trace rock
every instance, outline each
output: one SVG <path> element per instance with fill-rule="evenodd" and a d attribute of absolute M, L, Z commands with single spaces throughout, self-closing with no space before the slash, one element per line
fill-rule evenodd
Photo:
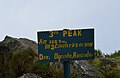
<path fill-rule="evenodd" d="M 36 42 L 25 38 L 21 38 L 17 40 L 23 45 L 23 46 L 28 48 L 29 47 L 37 53 L 38 51 L 38 46 Z"/>
<path fill-rule="evenodd" d="M 114 60 L 115 59 L 107 58 L 102 58 L 100 59 L 101 63 L 101 67 L 106 70 L 110 70 L 110 71 L 114 69 L 114 70 L 119 71 L 120 71 L 120 63 Z"/>
<path fill-rule="evenodd" d="M 2 55 L 6 54 L 10 51 L 9 47 L 5 46 L 5 44 L 1 43 L 0 44 L 0 55 Z"/>
<path fill-rule="evenodd" d="M 81 77 L 84 78 L 91 78 L 95 76 L 101 76 L 102 74 L 98 71 L 86 61 L 84 60 L 80 60 L 82 61 L 73 61 L 72 65 L 71 66 L 72 71 L 75 72 L 76 72 L 77 75 L 81 78 Z"/>
<path fill-rule="evenodd" d="M 78 77 L 79 78 L 91 78 L 95 76 L 102 76 L 102 74 L 93 67 L 86 61 L 85 60 L 82 60 L 78 61 L 71 61 L 70 67 L 71 71 L 70 69 L 71 72 L 76 74 Z M 57 69 L 63 69 L 63 64 L 61 63 L 56 63 L 58 62 L 55 63 L 51 63 L 52 68 L 53 66 Z"/>
<path fill-rule="evenodd" d="M 1 42 L 0 43 L 0 78 L 1 78 L 1 76 L 4 78 L 4 76 L 8 73 L 3 72 L 8 70 L 9 69 L 5 67 L 9 67 L 10 60 L 12 57 L 12 55 L 16 53 L 21 51 L 23 49 L 30 48 L 34 51 L 35 55 L 35 56 L 37 59 L 36 53 L 37 55 L 37 43 L 31 40 L 24 38 L 19 38 L 21 39 L 15 38 L 11 38 L 13 37 L 6 36 L 4 40 Z M 36 59 L 32 61 L 35 62 L 36 62 L 36 60 Z"/>
<path fill-rule="evenodd" d="M 27 73 L 22 76 L 18 77 L 19 78 L 43 78 L 38 76 L 35 74 L 31 73 Z"/>
<path fill-rule="evenodd" d="M 101 58 L 100 61 L 101 59 L 101 64 L 104 66 L 108 66 L 108 65 L 112 67 L 116 67 L 118 63 L 114 60 L 109 58 Z"/>
<path fill-rule="evenodd" d="M 16 52 L 21 49 L 30 48 L 35 52 L 37 53 L 37 43 L 31 40 L 24 38 L 18 38 L 20 39 L 9 37 L 10 36 L 6 36 L 5 38 L 1 43 L 1 45 L 5 44 L 3 45 L 7 47 L 11 50 L 8 52 L 14 52 L 12 51 Z"/>

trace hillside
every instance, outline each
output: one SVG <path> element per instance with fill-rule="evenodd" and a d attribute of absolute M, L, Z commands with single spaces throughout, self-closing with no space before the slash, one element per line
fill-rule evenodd
<path fill-rule="evenodd" d="M 0 43 L 0 78 L 27 78 L 33 77 L 31 78 L 63 78 L 63 66 L 62 62 L 60 63 L 54 62 L 56 63 L 38 63 L 37 59 L 37 43 L 31 40 L 24 38 L 14 38 L 7 36 L 6 36 L 4 40 L 1 42 Z M 78 77 L 85 78 L 120 78 L 120 75 L 117 73 L 120 73 L 120 61 L 120 57 L 119 55 L 120 51 L 114 53 L 108 56 L 104 57 L 100 51 L 96 50 L 95 49 L 96 58 L 95 60 L 83 61 L 84 60 L 78 61 L 71 61 L 71 78 L 80 78 Z M 109 72 L 110 71 L 112 72 Z"/>

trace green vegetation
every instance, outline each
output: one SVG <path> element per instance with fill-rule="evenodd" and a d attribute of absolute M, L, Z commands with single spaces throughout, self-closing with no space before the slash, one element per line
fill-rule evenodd
<path fill-rule="evenodd" d="M 114 52 L 113 54 L 109 55 L 105 55 L 99 50 L 95 50 L 95 52 L 98 56 L 97 55 L 95 60 L 87 61 L 90 63 L 99 71 L 104 75 L 100 77 L 94 77 L 97 78 L 120 78 L 120 70 L 117 70 L 117 65 L 118 63 L 120 66 L 120 51 L 119 50 Z M 102 59 L 109 59 L 114 60 L 117 64 L 115 64 L 111 63 L 111 64 L 106 62 L 105 64 L 105 60 Z M 100 53 L 100 57 L 99 55 Z"/>
<path fill-rule="evenodd" d="M 48 77 L 48 76 L 50 77 L 54 75 L 53 71 L 50 69 L 49 63 L 44 63 L 44 64 L 36 62 L 35 61 L 36 54 L 32 49 L 28 48 L 27 49 L 23 49 L 11 55 L 11 58 L 7 57 L 4 56 L 4 60 L 3 60 L 4 62 L 7 61 L 5 64 L 3 63 L 0 65 L 4 68 L 7 68 L 3 70 L 2 71 L 2 78 L 16 78 L 21 76 L 26 73 L 34 73 L 44 78 Z"/>
<path fill-rule="evenodd" d="M 120 50 L 117 50 L 119 51 L 114 51 L 116 52 L 112 53 L 110 57 L 120 63 Z"/>
<path fill-rule="evenodd" d="M 19 51 L 13 54 L 10 54 L 12 55 L 8 57 L 9 54 L 6 56 L 1 55 L 2 59 L 0 60 L 1 64 L 0 62 L 0 67 L 2 74 L 2 78 L 16 78 L 21 76 L 26 73 L 34 73 L 39 76 L 43 78 L 51 77 L 52 78 L 63 78 L 63 69 L 58 69 L 58 70 L 55 68 L 50 66 L 50 63 L 38 63 L 36 59 L 37 54 L 31 49 L 29 48 L 25 49 L 22 49 Z"/>
<path fill-rule="evenodd" d="M 38 63 L 36 57 L 37 55 L 32 49 L 28 48 L 26 49 L 22 49 L 17 52 L 13 54 L 9 53 L 0 54 L 0 71 L 2 72 L 1 75 L 2 73 L 2 78 L 16 78 L 26 73 L 33 73 L 43 78 L 51 77 L 52 78 L 63 78 L 64 71 L 62 70 L 64 69 L 56 69 L 55 67 L 51 67 L 50 64 L 51 63 Z M 95 50 L 96 59 L 94 60 L 87 61 L 91 64 L 99 71 L 104 75 L 100 77 L 93 77 L 96 78 L 120 78 L 120 70 L 118 71 L 116 67 L 116 65 L 106 64 L 105 65 L 102 59 L 103 58 L 107 58 L 115 60 L 119 65 L 120 63 L 120 50 L 116 51 L 112 54 L 111 55 L 107 55 L 107 56 L 104 54 L 99 50 Z M 71 78 L 76 78 L 76 75 L 72 73 L 71 74 Z M 2 47 L 0 48 L 4 48 L 6 47 Z"/>
<path fill-rule="evenodd" d="M 32 71 L 32 67 L 31 66 L 33 65 L 34 55 L 34 51 L 33 53 L 32 49 L 27 48 L 29 49 L 24 49 L 19 52 L 16 53 L 12 55 L 12 57 L 10 61 L 10 72 L 13 72 L 9 74 L 12 76 L 10 77 L 14 78 L 18 77 L 22 75 L 23 75 L 23 73 L 31 72 Z"/>

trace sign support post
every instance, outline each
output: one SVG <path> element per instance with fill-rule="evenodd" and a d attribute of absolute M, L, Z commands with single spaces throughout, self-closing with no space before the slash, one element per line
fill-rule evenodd
<path fill-rule="evenodd" d="M 63 62 L 64 64 L 64 78 L 70 78 L 70 61 L 65 61 Z"/>

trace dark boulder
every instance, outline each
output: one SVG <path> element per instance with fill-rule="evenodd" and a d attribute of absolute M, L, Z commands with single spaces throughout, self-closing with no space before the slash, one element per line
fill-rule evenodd
<path fill-rule="evenodd" d="M 34 41 L 24 38 L 21 38 L 17 39 L 19 38 L 14 38 L 7 36 L 5 38 L 1 43 L 1 46 L 3 44 L 9 48 L 10 49 L 9 52 L 16 52 L 21 49 L 30 48 L 35 52 L 37 53 L 37 43 Z"/>
<path fill-rule="evenodd" d="M 114 60 L 109 58 L 101 58 L 100 61 L 101 59 L 101 63 L 103 66 L 107 66 L 116 67 L 118 63 Z"/>
<path fill-rule="evenodd" d="M 12 58 L 12 55 L 23 50 L 24 49 L 31 48 L 34 52 L 36 56 L 37 52 L 37 43 L 31 40 L 24 38 L 19 38 L 21 39 L 15 38 L 11 38 L 13 37 L 6 36 L 4 40 L 0 42 L 0 77 L 1 78 L 1 77 L 4 78 L 4 76 L 6 76 L 9 72 L 10 59 Z"/>

